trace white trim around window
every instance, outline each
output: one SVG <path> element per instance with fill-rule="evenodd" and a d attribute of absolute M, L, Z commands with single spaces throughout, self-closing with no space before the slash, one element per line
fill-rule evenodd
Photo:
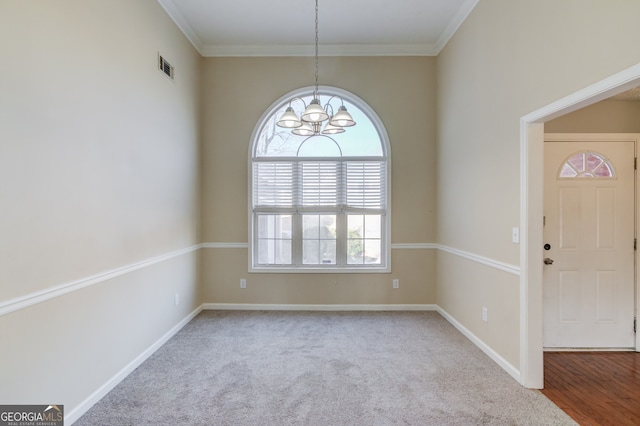
<path fill-rule="evenodd" d="M 249 152 L 249 272 L 302 273 L 387 273 L 391 271 L 390 258 L 390 152 L 388 136 L 377 114 L 363 101 L 353 94 L 337 88 L 321 87 L 319 94 L 329 96 L 337 95 L 344 99 L 352 113 L 356 110 L 364 127 L 369 129 L 369 136 L 378 147 L 379 154 L 371 155 L 371 150 L 363 149 L 363 155 L 344 155 L 339 143 L 345 140 L 329 138 L 338 146 L 339 154 L 326 156 L 290 155 L 259 154 L 258 147 L 265 128 L 273 131 L 273 117 L 279 115 L 291 98 L 308 96 L 314 88 L 308 87 L 289 93 L 272 104 L 265 112 L 254 129 Z M 303 138 L 299 140 L 301 146 L 308 141 Z M 291 143 L 291 139 L 285 135 L 286 143 Z M 353 150 L 353 145 L 346 148 Z"/>

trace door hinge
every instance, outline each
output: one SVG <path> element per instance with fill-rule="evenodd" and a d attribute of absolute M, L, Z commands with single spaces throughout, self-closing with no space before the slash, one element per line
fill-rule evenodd
<path fill-rule="evenodd" d="M 633 330 L 635 334 L 637 331 L 637 320 L 638 319 L 634 318 L 633 323 Z"/>
<path fill-rule="evenodd" d="M 637 238 L 634 238 L 634 251 L 637 251 Z"/>
<path fill-rule="evenodd" d="M 634 170 L 637 170 L 637 157 L 634 157 Z"/>
<path fill-rule="evenodd" d="M 543 227 L 546 226 L 546 216 L 543 216 Z"/>

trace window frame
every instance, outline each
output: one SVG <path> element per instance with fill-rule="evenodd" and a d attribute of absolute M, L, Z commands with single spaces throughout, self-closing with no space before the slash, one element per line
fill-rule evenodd
<path fill-rule="evenodd" d="M 382 156 L 316 157 L 260 157 L 256 155 L 260 133 L 271 116 L 286 105 L 291 98 L 309 96 L 314 90 L 313 85 L 294 90 L 284 95 L 271 104 L 264 112 L 254 128 L 250 142 L 248 160 L 248 233 L 249 237 L 248 254 L 248 272 L 254 273 L 391 273 L 391 163 L 389 138 L 383 123 L 373 109 L 365 102 L 355 95 L 340 88 L 325 86 L 319 86 L 319 94 L 329 96 L 336 95 L 358 108 L 370 121 L 378 135 L 382 151 Z M 365 214 L 369 211 L 354 209 L 325 208 L 321 206 L 309 209 L 305 208 L 294 211 L 289 208 L 273 208 L 272 213 L 292 214 L 292 265 L 261 265 L 257 263 L 257 253 L 258 237 L 255 223 L 264 211 L 255 212 L 253 207 L 254 185 L 254 162 L 273 161 L 336 161 L 342 163 L 352 161 L 379 161 L 383 163 L 385 176 L 384 211 L 381 217 L 381 264 L 349 264 L 343 248 L 340 248 L 341 242 L 348 243 L 348 235 L 346 225 L 349 214 Z M 319 264 L 310 265 L 296 262 L 301 259 L 302 230 L 295 227 L 301 224 L 304 213 L 321 214 L 336 214 L 336 221 L 342 229 L 343 235 L 336 237 L 337 251 L 336 264 L 325 265 Z"/>

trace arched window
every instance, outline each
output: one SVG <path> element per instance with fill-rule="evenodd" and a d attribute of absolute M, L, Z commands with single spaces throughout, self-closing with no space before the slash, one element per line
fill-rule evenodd
<path fill-rule="evenodd" d="M 581 151 L 570 156 L 563 164 L 559 171 L 559 178 L 569 179 L 574 178 L 585 179 L 583 178 L 608 179 L 615 178 L 613 167 L 607 158 L 597 152 L 587 151 Z"/>
<path fill-rule="evenodd" d="M 284 96 L 267 109 L 254 129 L 250 157 L 250 270 L 257 271 L 305 272 L 376 271 L 389 272 L 390 235 L 389 204 L 390 197 L 389 144 L 387 134 L 379 118 L 369 106 L 356 96 L 337 88 L 321 87 L 318 95 L 323 106 L 328 102 L 335 111 L 344 103 L 357 124 L 340 134 L 332 135 L 297 136 L 287 129 L 276 126 L 276 122 L 289 105 L 289 100 L 298 97 L 291 105 L 299 114 L 312 99 L 313 88 L 300 89 Z"/>

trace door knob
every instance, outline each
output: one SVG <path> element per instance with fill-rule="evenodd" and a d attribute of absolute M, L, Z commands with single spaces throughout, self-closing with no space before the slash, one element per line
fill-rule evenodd
<path fill-rule="evenodd" d="M 549 265 L 553 264 L 554 262 L 554 260 L 550 258 L 548 258 L 548 257 L 544 259 L 544 264 Z"/>

